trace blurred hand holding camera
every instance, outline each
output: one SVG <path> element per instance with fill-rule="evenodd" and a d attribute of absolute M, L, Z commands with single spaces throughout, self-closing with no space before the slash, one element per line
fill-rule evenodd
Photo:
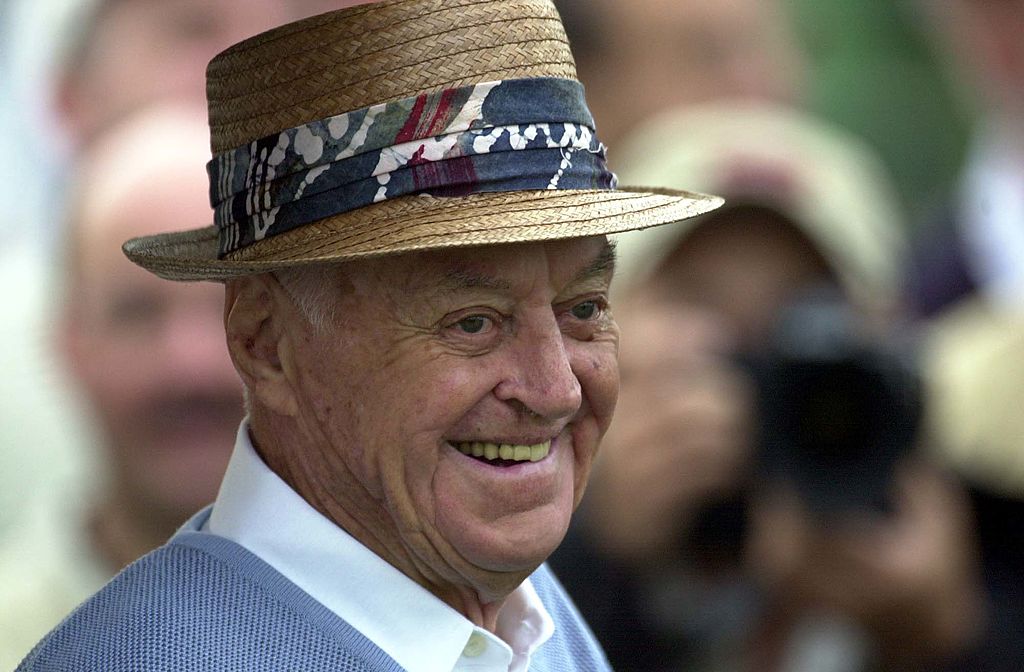
<path fill-rule="evenodd" d="M 620 355 L 621 385 L 616 417 L 606 437 L 593 476 L 595 483 L 588 502 L 588 523 L 600 546 L 620 559 L 634 565 L 670 563 L 678 552 L 679 525 L 692 519 L 694 511 L 706 500 L 736 493 L 751 456 L 752 389 L 745 375 L 726 355 L 732 340 L 720 321 L 697 308 L 642 299 L 616 317 L 643 338 L 623 339 Z"/>
<path fill-rule="evenodd" d="M 856 621 L 876 643 L 878 659 L 886 661 L 886 669 L 914 669 L 964 649 L 978 633 L 983 610 L 968 505 L 963 489 L 933 466 L 908 457 L 896 472 L 893 509 L 888 515 L 852 510 L 826 521 L 810 513 L 795 492 L 777 486 L 753 499 L 747 560 L 749 571 L 761 584 L 783 620 L 819 614 Z"/>

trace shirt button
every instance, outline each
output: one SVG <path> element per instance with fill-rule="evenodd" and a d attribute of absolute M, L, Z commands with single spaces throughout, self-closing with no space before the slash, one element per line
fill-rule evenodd
<path fill-rule="evenodd" d="M 464 648 L 463 652 L 463 656 L 471 658 L 477 657 L 484 653 L 487 647 L 487 641 L 485 637 L 478 633 L 473 633 Z"/>

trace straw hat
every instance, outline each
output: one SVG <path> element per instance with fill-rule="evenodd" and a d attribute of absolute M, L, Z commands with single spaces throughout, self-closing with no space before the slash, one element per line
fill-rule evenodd
<path fill-rule="evenodd" d="M 605 163 L 605 148 L 596 138 L 560 18 L 551 0 L 387 0 L 332 12 L 274 29 L 231 47 L 213 59 L 206 72 L 213 158 L 208 166 L 215 216 L 210 227 L 132 239 L 123 248 L 133 262 L 169 280 L 214 280 L 304 264 L 449 247 L 548 240 L 614 233 L 678 221 L 720 206 L 719 198 L 672 190 L 619 191 Z"/>

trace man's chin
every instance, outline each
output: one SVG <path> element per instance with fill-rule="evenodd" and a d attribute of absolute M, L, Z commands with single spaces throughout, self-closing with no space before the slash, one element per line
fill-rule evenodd
<path fill-rule="evenodd" d="M 475 591 L 483 604 L 503 600 L 520 586 L 546 559 L 550 552 L 525 555 L 520 553 L 513 557 L 506 555 L 499 556 L 493 552 L 484 557 L 466 558 L 470 564 L 458 573 Z"/>
<path fill-rule="evenodd" d="M 537 569 L 560 544 L 566 533 L 568 522 L 567 516 L 564 521 L 549 521 L 518 529 L 485 529 L 476 534 L 467 529 L 453 540 L 461 556 L 473 566 L 484 572 L 497 575 L 520 576 L 520 581 Z"/>

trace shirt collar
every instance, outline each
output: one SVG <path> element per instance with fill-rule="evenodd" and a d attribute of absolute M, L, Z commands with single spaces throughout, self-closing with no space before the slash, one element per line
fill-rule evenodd
<path fill-rule="evenodd" d="M 474 642 L 486 641 L 490 652 L 505 661 L 505 669 L 525 670 L 532 652 L 551 637 L 555 625 L 528 579 L 508 598 L 499 615 L 498 629 L 501 639 L 481 629 L 364 546 L 316 510 L 264 464 L 250 441 L 247 422 L 243 422 L 238 432 L 235 448 L 210 516 L 203 530 L 232 540 L 252 552 L 367 637 L 409 672 L 450 672 L 468 661 L 463 651 L 476 653 L 474 664 L 481 663 L 479 647 L 467 646 L 475 633 Z"/>

